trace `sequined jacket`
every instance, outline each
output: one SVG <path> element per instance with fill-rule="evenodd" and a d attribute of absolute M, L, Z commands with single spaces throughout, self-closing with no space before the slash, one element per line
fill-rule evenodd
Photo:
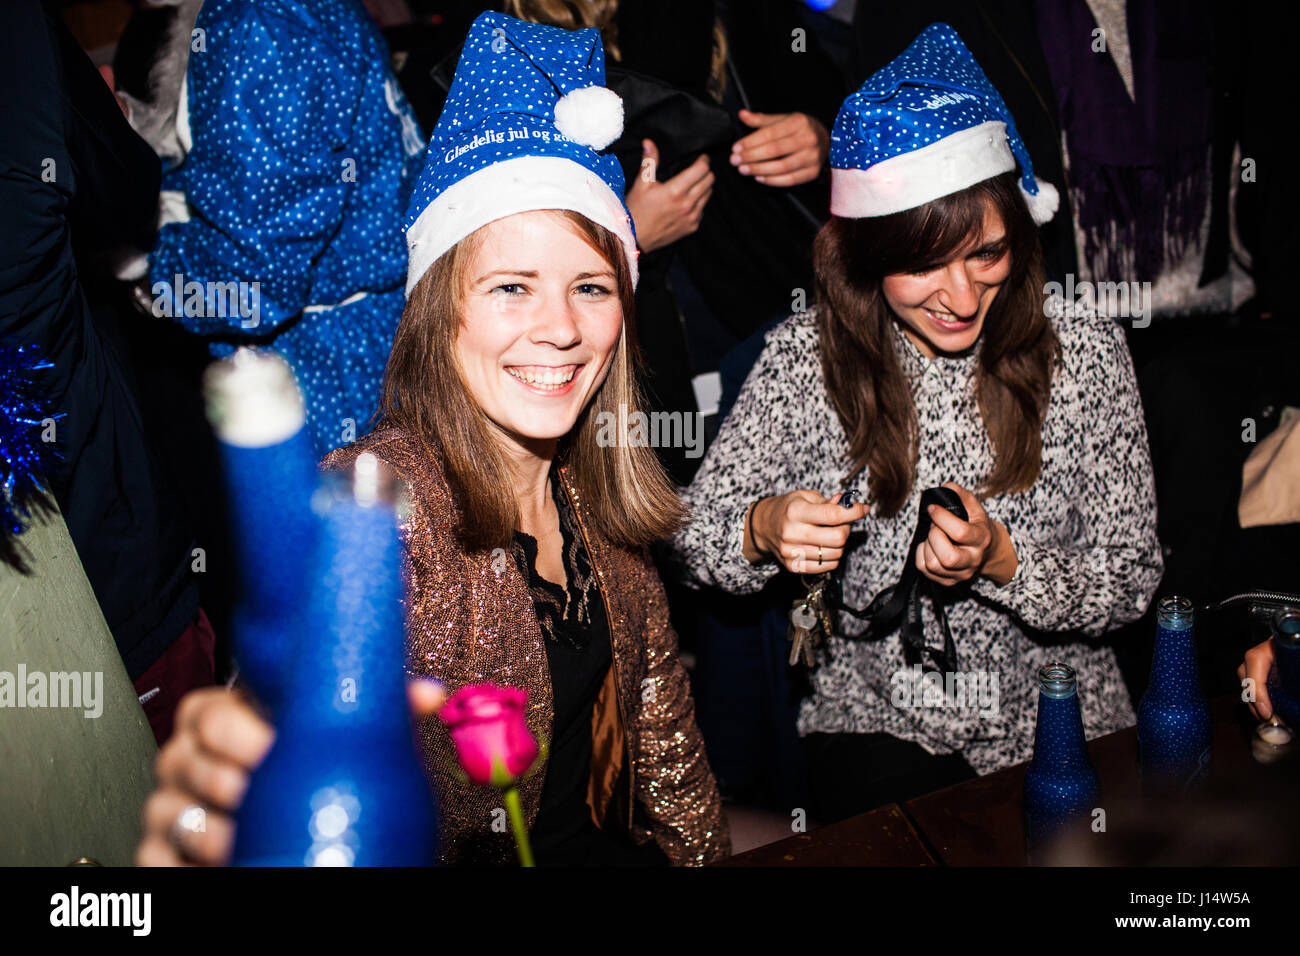
<path fill-rule="evenodd" d="M 731 844 L 716 782 L 706 758 L 661 581 L 646 549 L 634 551 L 610 543 L 598 533 L 565 468 L 559 470 L 565 491 L 574 509 L 607 608 L 613 663 L 593 713 L 593 757 L 588 796 L 597 825 L 625 828 L 638 845 L 653 839 L 675 865 L 699 865 L 728 855 Z M 408 488 L 411 506 L 401 529 L 407 549 L 408 672 L 413 676 L 434 676 L 455 688 L 488 680 L 528 691 L 527 725 L 538 740 L 550 740 L 553 718 L 551 685 L 545 647 L 529 586 L 507 551 L 468 552 L 454 536 L 459 514 L 436 453 L 399 429 L 383 429 L 327 456 L 321 467 L 341 470 L 366 450 L 391 466 Z M 418 727 L 426 765 L 440 802 L 443 862 L 452 863 L 509 863 L 515 856 L 498 792 L 462 781 L 449 736 L 438 717 L 429 717 Z M 539 808 L 545 768 L 542 764 L 520 783 L 520 796 L 527 823 L 531 829 Z"/>

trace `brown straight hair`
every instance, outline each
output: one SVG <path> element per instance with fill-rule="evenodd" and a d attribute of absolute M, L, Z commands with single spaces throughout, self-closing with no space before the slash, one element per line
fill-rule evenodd
<path fill-rule="evenodd" d="M 504 13 L 519 19 L 567 29 L 595 28 L 601 31 L 604 49 L 613 61 L 619 62 L 623 59 L 618 44 L 616 17 L 619 0 L 505 0 Z M 727 78 L 726 65 L 728 53 L 728 41 L 721 18 L 715 17 L 712 30 L 713 42 L 707 91 L 714 100 L 721 103 L 725 93 Z"/>
<path fill-rule="evenodd" d="M 461 307 L 469 283 L 468 268 L 480 238 L 476 231 L 440 257 L 413 288 L 398 326 L 385 374 L 378 426 L 402 428 L 442 453 L 445 475 L 463 515 L 457 537 L 470 550 L 509 547 L 520 520 L 512 475 L 501 443 L 500 432 L 473 398 L 462 375 L 456 344 L 463 319 Z M 622 439 L 610 448 L 598 441 L 602 411 L 619 421 L 634 420 L 632 413 L 644 406 L 638 380 L 639 357 L 635 349 L 634 292 L 623 245 L 614 234 L 577 213 L 565 210 L 548 211 L 602 255 L 614 271 L 623 312 L 623 329 L 604 382 L 560 444 L 557 455 L 570 469 L 574 483 L 599 532 L 613 543 L 635 548 L 672 535 L 686 516 L 677 491 L 651 448 Z M 621 404 L 628 417 L 618 417 Z"/>
<path fill-rule="evenodd" d="M 1011 171 L 919 207 L 886 216 L 858 219 L 831 218 L 818 234 L 814 247 L 821 357 L 828 395 L 849 439 L 850 476 L 867 467 L 870 496 L 880 517 L 898 514 L 910 494 L 915 478 L 918 443 L 915 405 L 896 350 L 892 325 L 898 322 L 882 292 L 882 279 L 891 274 L 921 271 L 943 262 L 980 234 L 985 210 L 991 205 L 1001 216 L 1011 259 L 1010 273 L 989 307 L 977 346 L 976 398 L 994 454 L 994 466 L 977 493 L 982 497 L 1027 490 L 1041 471 L 1041 428 L 1049 401 L 1052 373 L 1059 359 L 1059 342 L 1043 307 L 1044 276 L 1038 232 L 1017 185 L 1017 174 Z"/>
<path fill-rule="evenodd" d="M 504 13 L 515 18 L 571 30 L 594 28 L 601 31 L 603 44 L 610 57 L 617 62 L 622 58 L 617 43 L 617 27 L 614 21 L 618 6 L 618 0 L 505 0 Z"/>

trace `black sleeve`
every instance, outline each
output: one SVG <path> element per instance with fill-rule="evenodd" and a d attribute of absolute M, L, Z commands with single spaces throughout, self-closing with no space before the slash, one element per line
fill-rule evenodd
<path fill-rule="evenodd" d="M 128 126 L 106 85 L 57 20 L 47 16 L 39 0 L 8 0 L 0 40 L 0 227 L 0 338 L 19 344 L 34 344 L 51 364 L 39 381 L 57 418 L 58 461 L 48 477 L 76 550 L 132 679 L 144 672 L 197 613 L 197 585 L 189 569 L 191 541 L 187 522 L 150 446 L 112 307 L 90 301 L 77 254 L 135 240 L 148 249 L 159 182 L 159 160 Z"/>
<path fill-rule="evenodd" d="M 14 0 L 0 35 L 0 117 L 0 207 L 6 227 L 0 232 L 0 334 L 39 343 L 55 365 L 48 378 L 58 398 L 70 379 L 77 356 L 84 354 L 85 312 L 72 240 L 80 254 L 127 242 L 146 249 L 151 247 L 160 174 L 158 158 L 129 126 L 103 80 L 60 21 L 46 12 L 39 0 Z"/>
<path fill-rule="evenodd" d="M 73 298 L 78 294 L 66 215 L 75 191 L 73 165 L 64 140 L 64 110 L 57 58 L 44 12 L 38 0 L 16 0 L 7 11 L 5 27 L 0 32 L 0 111 L 0 202 L 4 225 L 0 232 L 0 335 L 21 342 L 38 342 L 44 348 L 61 346 L 80 335 L 79 329 L 66 328 Z"/>
<path fill-rule="evenodd" d="M 76 198 L 69 212 L 80 245 L 91 252 L 105 245 L 126 243 L 142 249 L 151 249 L 156 228 L 156 210 L 161 174 L 161 162 L 148 144 L 134 132 L 121 111 L 111 91 L 61 21 L 51 16 L 49 21 L 56 44 L 55 53 L 60 63 L 65 85 L 61 107 L 66 120 L 66 142 L 76 182 Z"/>

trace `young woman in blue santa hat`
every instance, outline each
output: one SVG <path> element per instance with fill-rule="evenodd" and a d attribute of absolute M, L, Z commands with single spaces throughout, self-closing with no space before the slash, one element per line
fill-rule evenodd
<path fill-rule="evenodd" d="M 550 745 L 544 765 L 519 785 L 537 862 L 577 864 L 702 864 L 729 854 L 730 843 L 717 787 L 703 750 L 664 595 L 646 545 L 673 532 L 685 512 L 650 447 L 634 441 L 610 441 L 609 421 L 628 421 L 639 405 L 630 323 L 637 269 L 635 240 L 617 161 L 602 151 L 622 129 L 622 102 L 605 88 L 599 32 L 568 32 L 485 12 L 471 30 L 407 217 L 408 298 L 386 373 L 380 423 L 369 436 L 326 457 L 325 468 L 344 468 L 364 451 L 389 464 L 407 486 L 413 508 L 404 531 L 409 555 L 408 672 L 457 687 L 489 681 L 528 691 L 528 730 Z M 270 728 L 228 692 L 210 691 L 191 700 L 174 742 L 158 758 L 160 786 L 147 807 L 139 862 L 224 861 L 231 846 L 230 810 L 269 742 Z M 495 825 L 500 793 L 459 780 L 448 730 L 431 714 L 420 721 L 419 736 L 442 816 L 441 853 L 447 863 L 508 863 L 516 858 L 512 837 Z M 180 813 L 195 803 L 208 808 L 206 832 L 192 834 L 174 826 Z"/>
<path fill-rule="evenodd" d="M 693 519 L 676 537 L 675 551 L 691 580 L 735 593 L 756 593 L 784 568 L 816 587 L 825 572 L 832 632 L 810 654 L 812 690 L 798 716 L 818 815 L 830 821 L 1026 760 L 1032 755 L 1039 666 L 1061 659 L 1075 670 L 1086 733 L 1091 738 L 1135 723 L 1134 711 L 1105 633 L 1144 614 L 1162 574 L 1149 448 L 1130 356 L 1118 323 L 1047 303 L 1036 224 L 1052 216 L 1057 204 L 1055 189 L 1038 180 L 1006 106 L 950 26 L 934 24 L 844 103 L 831 138 L 832 217 L 815 242 L 818 306 L 772 329 L 763 352 L 687 494 Z M 967 512 L 963 520 L 921 493 L 939 485 L 950 490 Z M 841 507 L 841 491 L 861 503 Z"/>

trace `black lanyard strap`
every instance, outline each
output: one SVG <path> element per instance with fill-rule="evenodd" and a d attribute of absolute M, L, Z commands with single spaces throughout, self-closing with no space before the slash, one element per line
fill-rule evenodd
<path fill-rule="evenodd" d="M 925 670 L 946 674 L 957 671 L 957 662 L 955 645 L 947 619 L 944 599 L 934 582 L 920 573 L 915 563 L 916 550 L 929 534 L 932 524 L 928 509 L 930 505 L 939 505 L 964 521 L 969 517 L 956 492 L 943 486 L 925 489 L 920 498 L 918 522 L 897 583 L 880 591 L 864 611 L 845 605 L 837 587 L 828 593 L 828 602 L 838 610 L 870 623 L 866 633 L 856 637 L 845 636 L 851 640 L 871 641 L 883 639 L 900 627 L 905 660 L 909 666 L 922 663 Z M 929 596 L 945 640 L 942 652 L 926 647 L 921 617 L 921 596 Z"/>

